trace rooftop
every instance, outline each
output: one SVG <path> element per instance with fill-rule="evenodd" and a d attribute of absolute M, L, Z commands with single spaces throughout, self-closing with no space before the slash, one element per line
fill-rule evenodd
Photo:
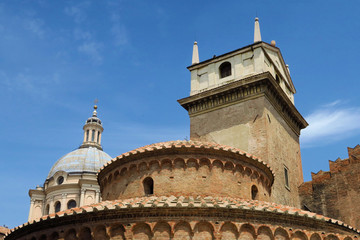
<path fill-rule="evenodd" d="M 95 214 L 107 211 L 119 211 L 124 210 L 127 214 L 132 209 L 142 209 L 144 210 L 153 208 L 162 209 L 160 208 L 173 209 L 189 208 L 194 209 L 227 209 L 249 211 L 253 211 L 255 213 L 275 214 L 285 216 L 297 216 L 336 225 L 341 226 L 356 233 L 360 233 L 360 231 L 348 225 L 341 221 L 330 218 L 311 212 L 288 206 L 273 203 L 254 200 L 247 200 L 238 198 L 220 197 L 199 197 L 183 196 L 179 197 L 169 196 L 152 196 L 148 197 L 134 198 L 129 199 L 109 201 L 104 201 L 96 204 L 75 208 L 44 216 L 39 221 L 28 222 L 11 230 L 11 232 L 43 221 L 50 221 L 64 217 L 85 214 Z"/>

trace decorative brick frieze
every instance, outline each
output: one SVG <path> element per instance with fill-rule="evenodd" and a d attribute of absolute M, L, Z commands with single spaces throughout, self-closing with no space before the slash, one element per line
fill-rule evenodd
<path fill-rule="evenodd" d="M 265 237 L 272 239 L 282 236 L 287 237 L 284 239 L 295 238 L 306 240 L 316 236 L 320 239 L 351 240 L 359 237 L 359 232 L 340 222 L 318 215 L 298 209 L 270 203 L 257 201 L 247 201 L 229 198 L 196 198 L 188 201 L 208 202 L 212 201 L 218 207 L 210 207 L 206 204 L 199 207 L 172 206 L 171 203 L 180 202 L 187 198 L 163 197 L 147 197 L 149 198 L 130 199 L 122 201 L 107 201 L 82 208 L 78 214 L 76 208 L 57 214 L 63 217 L 45 217 L 40 221 L 25 225 L 11 232 L 6 239 L 53 239 L 52 237 L 69 239 L 78 238 L 87 240 L 86 236 L 91 236 L 95 239 L 149 239 L 153 238 L 168 239 L 181 239 L 189 237 L 195 240 L 210 237 L 209 239 L 245 239 L 255 239 Z M 148 201 L 159 203 L 154 206 L 145 207 Z M 157 206 L 161 202 L 167 202 L 168 206 Z M 114 209 L 110 206 L 120 206 Z M 142 207 L 138 205 L 142 202 Z M 125 203 L 126 207 L 122 208 Z"/>

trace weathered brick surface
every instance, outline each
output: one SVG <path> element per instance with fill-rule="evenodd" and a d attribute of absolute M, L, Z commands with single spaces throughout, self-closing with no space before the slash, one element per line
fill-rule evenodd
<path fill-rule="evenodd" d="M 71 209 L 44 217 L 40 221 L 26 224 L 16 229 L 7 236 L 5 240 L 22 239 L 115 239 L 228 239 L 254 239 L 269 240 L 274 239 L 323 240 L 350 240 L 358 238 L 360 232 L 342 223 L 329 218 L 288 206 L 254 200 L 245 200 L 221 197 L 211 198 L 157 197 L 134 198 L 123 200 L 106 201 L 88 206 Z"/>
<path fill-rule="evenodd" d="M 334 233 L 330 231 L 321 231 L 314 229 L 308 229 L 298 228 L 267 223 L 250 223 L 239 221 L 216 221 L 216 219 L 198 220 L 193 219 L 183 220 L 173 220 L 166 219 L 157 221 L 139 221 L 128 223 L 117 221 L 100 221 L 80 223 L 78 222 L 71 225 L 67 225 L 49 228 L 30 233 L 17 239 L 23 240 L 32 239 L 54 239 L 73 240 L 77 239 L 82 240 L 88 240 L 92 239 L 101 240 L 123 240 L 127 239 L 140 240 L 148 240 L 152 239 L 163 240 L 223 240 L 256 240 L 269 240 L 273 239 L 282 240 L 287 240 L 291 239 L 298 240 L 351 240 L 356 239 L 357 235 L 349 234 L 345 232 L 339 233 Z"/>
<path fill-rule="evenodd" d="M 145 179 L 151 177 L 154 183 L 154 189 L 153 194 L 157 196 L 203 196 L 240 197 L 246 199 L 252 199 L 252 187 L 257 188 L 257 193 L 255 199 L 269 201 L 271 192 L 271 185 L 273 181 L 273 176 L 271 170 L 264 164 L 256 160 L 247 157 L 245 153 L 237 153 L 226 150 L 226 146 L 216 145 L 218 149 L 210 148 L 211 144 L 201 143 L 199 146 L 196 142 L 188 141 L 175 141 L 162 143 L 148 146 L 146 152 L 128 155 L 124 154 L 120 159 L 116 159 L 101 172 L 98 177 L 102 191 L 102 200 L 108 200 L 123 199 L 135 197 L 141 197 L 146 195 L 145 188 L 143 183 Z M 172 148 L 177 144 L 178 148 Z"/>
<path fill-rule="evenodd" d="M 267 162 L 273 169 L 276 176 L 272 191 L 271 201 L 292 206 L 300 206 L 300 202 L 297 189 L 303 181 L 301 158 L 299 142 L 299 137 L 293 132 L 285 121 L 269 102 L 265 96 L 232 105 L 194 116 L 190 116 L 191 132 L 191 139 L 214 142 L 236 147 L 255 155 Z M 289 189 L 285 187 L 284 169 L 285 165 L 289 171 Z"/>
<path fill-rule="evenodd" d="M 348 152 L 349 158 L 343 160 L 339 159 L 335 161 L 329 161 L 330 171 L 325 172 L 320 170 L 318 173 L 312 173 L 312 180 L 301 185 L 299 189 L 302 205 L 304 205 L 312 211 L 337 219 L 339 219 L 357 228 L 360 228 L 360 206 L 358 202 L 360 198 L 360 180 L 359 176 L 360 168 L 360 146 L 358 145 L 354 148 L 348 148 Z"/>

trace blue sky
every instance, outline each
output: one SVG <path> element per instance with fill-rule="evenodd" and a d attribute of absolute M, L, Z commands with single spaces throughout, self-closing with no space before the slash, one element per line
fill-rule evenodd
<path fill-rule="evenodd" d="M 0 1 L 0 89 L 1 115 L 0 155 L 1 171 L 0 225 L 14 227 L 27 221 L 30 201 L 28 195 L 28 190 L 42 184 L 55 160 L 81 145 L 83 135 L 82 128 L 84 121 L 91 115 L 94 98 L 99 98 L 98 114 L 104 124 L 103 145 L 105 151 L 113 157 L 137 147 L 155 142 L 189 138 L 189 121 L 187 113 L 175 100 L 188 96 L 190 89 L 190 75 L 186 67 L 190 65 L 193 40 L 198 40 L 200 60 L 205 60 L 252 43 L 255 15 L 259 17 L 263 42 L 275 39 L 289 68 L 297 91 L 294 104 L 311 125 L 302 132 L 301 142 L 304 179 L 311 180 L 310 173 L 328 169 L 328 160 L 347 157 L 347 147 L 353 147 L 359 144 L 360 129 L 359 62 L 360 17 L 358 1 L 314 1 L 150 1 L 143 0 L 101 1 L 8 1 Z"/>

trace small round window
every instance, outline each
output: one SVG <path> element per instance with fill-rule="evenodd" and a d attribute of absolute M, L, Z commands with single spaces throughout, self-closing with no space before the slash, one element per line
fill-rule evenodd
<path fill-rule="evenodd" d="M 57 178 L 57 184 L 60 185 L 64 182 L 64 178 L 65 177 L 61 176 Z"/>

